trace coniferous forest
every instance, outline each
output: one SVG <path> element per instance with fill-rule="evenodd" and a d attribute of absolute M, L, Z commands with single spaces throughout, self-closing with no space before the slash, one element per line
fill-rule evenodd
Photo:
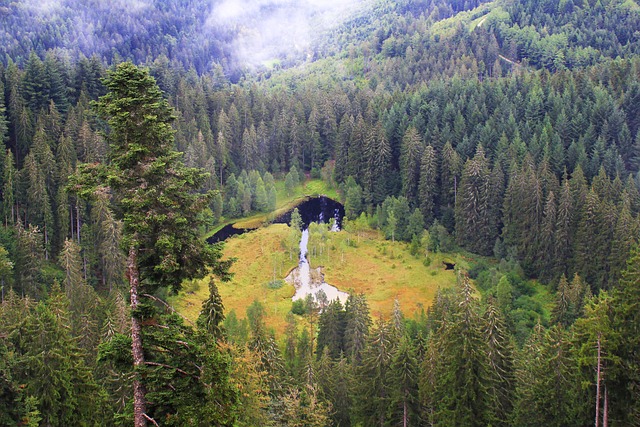
<path fill-rule="evenodd" d="M 256 31 L 288 14 L 299 18 L 313 2 L 246 1 L 241 19 L 227 11 L 228 1 L 0 1 L 0 356 L 0 426 L 19 426 L 640 426 L 640 2 L 636 0 L 366 0 L 350 2 L 349 14 L 325 15 L 334 1 L 305 15 L 315 27 L 306 43 L 289 49 L 283 40 L 269 61 L 247 61 Z M 257 300 L 242 313 L 227 310 L 218 290 L 229 282 L 234 259 L 224 256 L 224 243 L 207 244 L 206 234 L 236 218 L 275 211 L 278 185 L 290 189 L 307 179 L 320 179 L 336 190 L 346 210 L 346 232 L 363 229 L 404 245 L 417 257 L 424 253 L 454 253 L 474 260 L 468 269 L 456 268 L 454 286 L 439 289 L 432 303 L 410 315 L 396 302 L 389 317 L 373 315 L 366 294 L 351 293 L 345 303 L 307 300 L 287 313 L 284 333 L 277 333 L 265 319 L 270 309 Z M 196 320 L 185 317 L 166 301 L 197 278 L 210 290 Z M 293 32 L 300 22 L 282 21 Z"/>

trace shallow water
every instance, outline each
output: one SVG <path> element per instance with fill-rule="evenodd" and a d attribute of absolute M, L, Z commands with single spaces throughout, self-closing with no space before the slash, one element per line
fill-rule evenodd
<path fill-rule="evenodd" d="M 332 301 L 338 299 L 342 304 L 346 303 L 349 294 L 340 290 L 336 287 L 327 283 L 323 280 L 319 283 L 313 283 L 312 276 L 308 256 L 308 248 L 309 232 L 306 228 L 302 233 L 300 244 L 300 256 L 298 268 L 294 269 L 288 279 L 293 282 L 296 292 L 292 298 L 292 301 L 306 298 L 310 293 L 318 301 L 317 295 L 319 291 L 323 291 L 327 297 L 328 301 Z M 319 276 L 323 277 L 318 270 Z"/>

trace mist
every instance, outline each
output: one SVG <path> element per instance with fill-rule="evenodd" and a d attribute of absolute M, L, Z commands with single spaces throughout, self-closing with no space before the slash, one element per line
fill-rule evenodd
<path fill-rule="evenodd" d="M 15 0 L 0 9 L 0 15 L 5 22 L 4 28 L 0 26 L 0 59 L 11 57 L 24 62 L 33 46 L 45 46 L 65 60 L 76 60 L 82 55 L 89 57 L 95 54 L 107 64 L 116 57 L 144 63 L 162 54 L 202 73 L 210 71 L 213 67 L 222 65 L 228 76 L 235 78 L 247 69 L 281 60 L 287 65 L 306 59 L 312 54 L 315 41 L 328 31 L 344 22 L 373 0 L 191 0 L 187 2 L 175 0 Z M 29 28 L 33 45 L 22 43 L 24 35 L 13 28 Z M 41 50 L 38 55 L 45 57 Z"/>
<path fill-rule="evenodd" d="M 368 0 L 224 0 L 214 5 L 205 25 L 210 30 L 224 29 L 234 34 L 233 45 L 233 54 L 237 63 L 247 66 L 255 66 L 279 58 L 304 55 L 308 53 L 315 38 L 324 32 L 338 25 L 359 10 Z"/>

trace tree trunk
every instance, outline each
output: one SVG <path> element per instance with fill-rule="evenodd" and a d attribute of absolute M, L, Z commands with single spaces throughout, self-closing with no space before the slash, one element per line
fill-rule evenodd
<path fill-rule="evenodd" d="M 75 207 L 76 211 L 76 235 L 78 244 L 82 243 L 81 242 L 80 223 L 80 213 L 78 204 L 77 203 Z"/>
<path fill-rule="evenodd" d="M 145 364 L 143 349 L 142 345 L 141 326 L 139 321 L 134 313 L 138 306 L 138 297 L 139 273 L 137 263 L 137 249 L 131 245 L 129 250 L 129 254 L 127 262 L 127 275 L 130 285 L 130 298 L 132 314 L 131 320 L 132 352 L 134 367 L 136 370 L 142 368 Z M 139 376 L 138 371 L 133 382 L 134 406 L 134 427 L 147 427 L 147 420 L 145 416 L 146 409 L 145 390 Z"/>
<path fill-rule="evenodd" d="M 600 398 L 601 394 L 600 390 L 601 374 L 601 349 L 600 338 L 598 335 L 597 344 L 597 368 L 596 391 L 596 397 L 595 420 L 595 427 L 599 427 L 600 413 Z"/>
<path fill-rule="evenodd" d="M 608 393 L 606 385 L 605 384 L 604 391 L 604 398 L 603 419 L 603 427 L 608 427 Z"/>
<path fill-rule="evenodd" d="M 406 399 L 403 402 L 403 427 L 408 427 L 408 411 Z"/>

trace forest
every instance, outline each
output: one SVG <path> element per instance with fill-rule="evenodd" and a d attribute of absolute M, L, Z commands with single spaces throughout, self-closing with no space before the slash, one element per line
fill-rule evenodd
<path fill-rule="evenodd" d="M 136 2 L 51 1 L 39 6 L 33 1 L 0 1 L 0 219 L 0 425 L 15 426 L 186 426 L 640 426 L 640 3 L 636 0 L 497 0 L 493 1 L 415 0 L 363 2 L 349 17 L 322 31 L 304 48 L 260 65 L 243 63 L 234 51 L 244 27 L 207 24 L 218 2 L 142 1 Z M 205 244 L 205 235 L 235 219 L 275 211 L 279 185 L 288 192 L 308 179 L 320 179 L 336 191 L 346 208 L 346 234 L 364 230 L 404 244 L 419 259 L 429 253 L 456 254 L 474 260 L 470 268 L 456 270 L 456 286 L 439 289 L 432 304 L 406 316 L 397 302 L 390 317 L 373 316 L 365 294 L 351 293 L 346 303 L 308 300 L 287 312 L 285 333 L 278 333 L 264 320 L 269 309 L 257 300 L 242 313 L 226 310 L 218 289 L 228 283 L 233 260 L 224 257 L 224 244 Z M 203 280 L 210 292 L 194 322 L 166 302 L 193 279 Z M 259 16 L 280 6 L 262 1 Z"/>

